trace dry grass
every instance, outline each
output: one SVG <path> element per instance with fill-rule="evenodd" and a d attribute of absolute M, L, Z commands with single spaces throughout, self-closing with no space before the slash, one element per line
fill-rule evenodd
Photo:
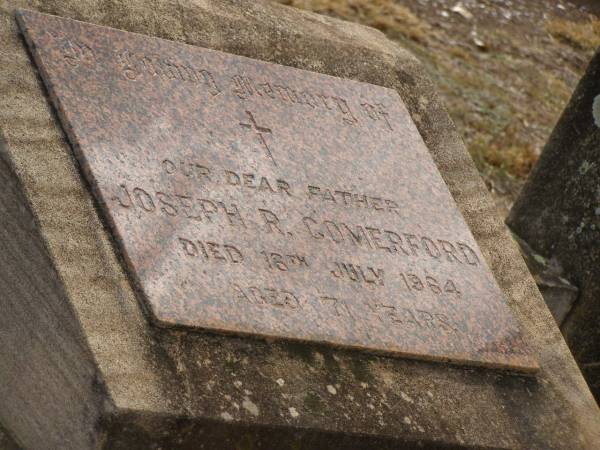
<path fill-rule="evenodd" d="M 545 25 L 546 31 L 560 41 L 580 50 L 593 51 L 600 46 L 600 20 L 590 17 L 589 22 L 574 22 L 556 18 L 548 20 Z"/>
<path fill-rule="evenodd" d="M 476 150 L 474 158 L 481 158 L 485 164 L 502 170 L 510 174 L 519 178 L 523 178 L 527 176 L 533 167 L 539 156 L 532 146 L 524 143 L 518 144 L 518 143 L 509 147 L 504 147 L 500 148 L 494 145 L 487 147 L 477 149 L 477 147 L 470 148 L 471 153 Z"/>
<path fill-rule="evenodd" d="M 600 45 L 600 20 L 581 14 L 571 21 L 556 16 L 545 20 L 546 8 L 532 1 L 530 12 L 534 11 L 539 20 L 524 21 L 500 28 L 494 17 L 485 18 L 482 13 L 477 13 L 475 20 L 467 21 L 452 15 L 445 19 L 440 18 L 439 9 L 432 4 L 429 8 L 417 8 L 413 0 L 279 0 L 281 3 L 377 28 L 412 51 L 422 61 L 437 85 L 470 153 L 491 190 L 511 200 L 535 163 L 556 122 L 568 100 L 593 50 Z M 486 50 L 482 51 L 473 42 L 474 31 L 485 42 Z"/>
<path fill-rule="evenodd" d="M 380 30 L 392 38 L 402 36 L 417 42 L 425 42 L 430 27 L 427 23 L 422 21 L 407 8 L 398 4 L 392 0 L 280 0 L 280 3 L 315 12 L 367 25 Z"/>

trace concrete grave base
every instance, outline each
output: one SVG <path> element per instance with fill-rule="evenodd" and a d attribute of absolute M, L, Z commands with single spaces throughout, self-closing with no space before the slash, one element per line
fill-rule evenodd
<path fill-rule="evenodd" d="M 249 1 L 91 1 L 61 0 L 45 2 L 6 0 L 0 5 L 0 180 L 0 312 L 0 422 L 24 449 L 198 449 L 359 449 L 463 447 L 467 448 L 592 449 L 600 446 L 600 412 L 520 256 L 440 100 L 419 61 L 374 30 L 268 3 Z M 484 254 L 542 368 L 533 378 L 503 372 L 383 357 L 320 346 L 163 329 L 150 326 L 142 311 L 81 175 L 14 19 L 16 8 L 30 9 L 396 89 L 404 100 L 441 173 Z"/>
<path fill-rule="evenodd" d="M 561 268 L 564 277 L 578 287 L 579 292 L 568 314 L 560 324 L 566 341 L 585 376 L 596 399 L 600 401 L 600 327 L 596 318 L 600 310 L 600 254 L 597 243 L 600 236 L 600 211 L 598 204 L 600 189 L 598 185 L 600 150 L 600 99 L 599 95 L 600 52 L 596 52 L 551 135 L 533 171 L 513 207 L 506 223 L 532 248 Z"/>

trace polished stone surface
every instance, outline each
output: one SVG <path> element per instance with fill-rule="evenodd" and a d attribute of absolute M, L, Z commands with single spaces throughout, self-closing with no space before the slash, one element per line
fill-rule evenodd
<path fill-rule="evenodd" d="M 231 333 L 320 342 L 410 357 L 533 371 L 538 368 L 497 285 L 398 94 L 393 90 L 23 10 L 18 20 L 85 175 L 112 230 L 127 267 L 152 320 L 162 326 L 181 326 Z"/>

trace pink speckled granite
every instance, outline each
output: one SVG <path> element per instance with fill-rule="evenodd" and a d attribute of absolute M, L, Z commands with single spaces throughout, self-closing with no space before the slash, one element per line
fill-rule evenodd
<path fill-rule="evenodd" d="M 156 324 L 333 344 L 389 354 L 534 372 L 538 367 L 476 243 L 454 203 L 399 95 L 393 90 L 33 12 L 21 11 L 17 17 L 84 173 L 115 236 L 126 265 L 148 314 Z"/>

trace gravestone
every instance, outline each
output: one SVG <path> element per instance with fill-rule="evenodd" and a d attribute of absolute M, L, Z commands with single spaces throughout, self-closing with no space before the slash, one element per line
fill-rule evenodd
<path fill-rule="evenodd" d="M 17 18 L 86 177 L 118 242 L 117 246 L 153 322 L 164 327 L 177 326 L 252 335 L 331 343 L 381 352 L 534 371 L 537 367 L 498 287 L 397 92 L 385 88 L 323 75 L 22 10 Z"/>
<path fill-rule="evenodd" d="M 493 206 L 452 124 L 418 61 L 375 31 L 275 5 L 254 2 L 172 3 L 115 5 L 65 1 L 45 4 L 41 15 L 33 3 L 15 1 L 3 6 L 3 78 L 2 143 L 3 204 L 10 213 L 3 222 L 2 291 L 12 293 L 3 300 L 1 373 L 2 422 L 23 448 L 390 448 L 400 447 L 593 448 L 598 441 L 598 410 L 507 231 L 492 213 Z"/>
<path fill-rule="evenodd" d="M 518 244 L 524 259 L 548 308 L 559 326 L 565 321 L 578 297 L 579 290 L 564 277 L 564 270 L 556 259 L 549 259 L 535 252 L 528 244 L 513 233 L 513 236 Z"/>
<path fill-rule="evenodd" d="M 511 211 L 507 223 L 517 234 L 546 259 L 560 266 L 565 277 L 579 288 L 579 295 L 573 307 L 560 326 L 564 337 L 597 399 L 600 399 L 600 328 L 596 319 L 600 311 L 600 252 L 597 244 L 600 237 L 600 187 L 598 183 L 600 166 L 600 55 L 596 53 L 547 143 L 538 162 Z"/>

